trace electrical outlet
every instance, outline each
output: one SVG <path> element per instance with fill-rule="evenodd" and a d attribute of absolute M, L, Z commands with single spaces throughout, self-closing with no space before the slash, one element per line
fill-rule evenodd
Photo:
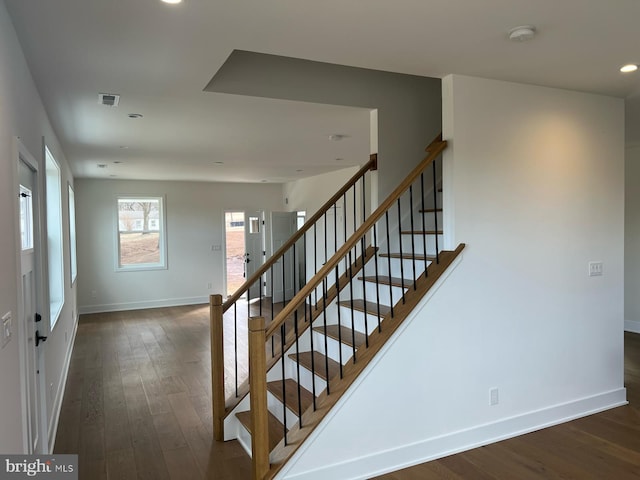
<path fill-rule="evenodd" d="M 212 283 L 210 282 L 208 283 L 207 284 L 207 289 L 209 289 L 209 291 L 212 287 Z"/>
<path fill-rule="evenodd" d="M 92 290 L 91 293 L 91 298 L 97 298 L 97 292 L 96 290 Z"/>
<path fill-rule="evenodd" d="M 493 406 L 498 404 L 499 402 L 499 392 L 498 388 L 492 388 L 490 391 L 490 405 Z"/>
<path fill-rule="evenodd" d="M 588 272 L 589 276 L 602 276 L 603 274 L 603 263 L 601 262 L 589 262 L 588 265 Z"/>

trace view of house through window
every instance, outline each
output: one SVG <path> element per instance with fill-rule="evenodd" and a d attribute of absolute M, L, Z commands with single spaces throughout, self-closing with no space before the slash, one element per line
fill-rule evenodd
<path fill-rule="evenodd" d="M 118 268 L 162 268 L 166 267 L 165 254 L 165 246 L 163 220 L 163 206 L 162 197 L 119 197 L 117 201 L 118 215 Z"/>

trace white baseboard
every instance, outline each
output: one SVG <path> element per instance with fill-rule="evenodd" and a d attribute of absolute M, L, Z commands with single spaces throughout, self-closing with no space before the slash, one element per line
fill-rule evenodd
<path fill-rule="evenodd" d="M 100 313 L 155 308 L 178 306 L 204 304 L 209 303 L 209 296 L 204 297 L 192 297 L 184 298 L 164 299 L 138 302 L 120 303 L 97 305 L 90 305 L 78 306 L 79 314 L 85 314 Z"/>
<path fill-rule="evenodd" d="M 61 376 L 58 385 L 58 389 L 54 401 L 51 418 L 49 419 L 48 434 L 48 445 L 50 454 L 54 453 L 55 442 L 61 411 L 62 403 L 66 386 L 73 349 L 77 332 L 79 313 L 74 320 L 73 331 L 68 346 L 63 367 L 61 372 Z"/>
<path fill-rule="evenodd" d="M 640 333 L 640 321 L 629 320 L 625 320 L 625 324 L 624 325 L 625 331 L 631 332 L 634 333 Z"/>
<path fill-rule="evenodd" d="M 337 464 L 327 465 L 320 469 L 275 477 L 290 480 L 357 480 L 369 478 L 395 471 L 450 455 L 507 439 L 627 404 L 625 387 L 612 391 L 516 416 L 491 423 L 433 438 L 381 452 L 372 452 L 372 454 Z"/>

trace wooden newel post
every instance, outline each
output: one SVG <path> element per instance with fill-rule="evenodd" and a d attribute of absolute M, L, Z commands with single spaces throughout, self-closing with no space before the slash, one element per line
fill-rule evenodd
<path fill-rule="evenodd" d="M 211 346 L 211 364 L 212 386 L 213 427 L 214 437 L 216 441 L 224 441 L 225 390 L 224 387 L 224 347 L 222 294 L 210 295 L 210 324 Z"/>
<path fill-rule="evenodd" d="M 269 455 L 269 444 L 267 398 L 266 364 L 265 345 L 266 341 L 265 330 L 265 319 L 261 317 L 250 317 L 249 322 L 249 368 L 251 420 L 252 428 L 252 456 L 253 480 L 262 480 L 270 469 Z"/>

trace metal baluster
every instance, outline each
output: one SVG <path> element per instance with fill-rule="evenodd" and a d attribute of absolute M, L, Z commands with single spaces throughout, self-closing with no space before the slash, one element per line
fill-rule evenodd
<path fill-rule="evenodd" d="M 299 341 L 298 313 L 297 308 L 294 314 L 294 330 L 295 334 L 296 356 L 296 360 L 297 376 L 298 380 L 297 384 L 298 404 L 298 409 L 299 425 L 302 429 L 302 414 L 301 397 L 300 374 Z M 286 416 L 286 409 L 285 414 Z"/>
<path fill-rule="evenodd" d="M 314 348 L 313 323 L 310 319 L 310 342 L 311 356 L 312 390 L 313 404 L 314 412 L 317 408 L 316 401 L 315 367 Z M 308 299 L 310 303 L 312 300 L 311 293 Z M 300 377 L 298 377 L 298 382 L 300 382 Z M 312 316 L 312 312 L 310 312 L 310 316 Z"/>
<path fill-rule="evenodd" d="M 389 224 L 389 220 L 388 209 L 385 213 L 386 229 L 386 238 L 388 254 L 387 259 L 388 266 L 389 278 L 391 278 L 391 258 L 390 241 Z M 393 287 L 389 281 L 389 289 L 391 312 L 391 318 L 395 317 L 394 316 L 394 308 L 393 291 Z"/>
<path fill-rule="evenodd" d="M 376 299 L 377 309 L 378 327 L 378 331 L 381 332 L 381 326 L 380 303 L 379 285 L 378 266 L 378 258 L 377 231 L 377 223 L 374 223 L 373 228 L 373 236 L 374 258 L 375 277 Z M 367 334 L 368 337 L 368 331 Z"/>
<path fill-rule="evenodd" d="M 239 395 L 238 390 L 238 353 L 237 330 L 237 301 L 234 304 L 234 353 L 235 359 L 234 357 L 235 365 L 235 393 L 236 399 Z"/>
<path fill-rule="evenodd" d="M 436 173 L 436 166 L 435 161 L 432 163 L 433 167 L 433 182 L 434 186 L 433 190 L 434 194 L 434 208 L 435 230 L 435 241 L 436 259 L 436 263 L 439 264 L 439 255 L 438 232 L 437 208 L 437 196 Z"/>
<path fill-rule="evenodd" d="M 283 398 L 283 421 L 284 441 L 285 447 L 287 444 L 287 434 L 286 395 L 286 386 L 285 379 L 286 381 L 285 370 L 285 340 L 284 342 L 285 334 L 285 325 L 284 322 L 281 326 L 281 350 L 282 354 L 281 359 L 282 382 Z"/>
<path fill-rule="evenodd" d="M 415 253 L 415 237 L 412 233 L 411 238 L 411 250 L 413 273 L 413 287 L 416 291 L 416 284 L 417 278 L 416 274 Z M 415 231 L 414 228 L 413 203 L 413 185 L 410 185 L 409 189 L 410 203 L 410 218 L 411 232 Z M 403 260 L 401 257 L 401 263 Z"/>
<path fill-rule="evenodd" d="M 366 283 L 364 279 L 366 274 L 365 271 L 366 256 L 365 235 L 361 239 L 362 261 L 362 276 L 363 280 L 362 285 L 363 292 L 364 312 L 365 332 L 366 336 L 365 341 L 366 348 L 370 347 L 369 346 L 368 331 L 368 310 L 367 298 Z M 355 331 L 354 334 L 355 337 Z"/>
<path fill-rule="evenodd" d="M 427 232 L 427 228 L 425 218 L 425 203 L 424 180 L 424 171 L 421 174 L 421 191 L 422 219 L 422 223 L 423 231 Z M 426 278 L 428 275 L 428 270 L 427 247 L 427 242 L 426 240 L 427 238 L 425 234 L 423 237 L 423 248 L 425 276 Z"/>
<path fill-rule="evenodd" d="M 270 270 L 271 279 L 270 283 L 271 289 L 271 322 L 273 322 L 275 313 L 274 312 L 275 307 L 274 304 L 274 269 L 275 265 L 272 265 L 269 270 Z M 271 336 L 272 358 L 275 357 L 275 340 L 273 335 Z"/>
<path fill-rule="evenodd" d="M 340 294 L 339 274 L 338 269 L 337 263 L 335 268 L 336 282 L 336 296 L 337 294 L 336 302 L 338 325 L 338 334 L 339 352 L 340 374 L 340 378 L 343 379 L 343 368 L 342 345 L 341 320 Z"/>
<path fill-rule="evenodd" d="M 326 310 L 327 306 L 326 301 L 327 296 L 326 287 L 326 282 L 323 288 L 323 310 L 324 332 L 324 336 L 325 358 L 326 382 L 327 386 L 327 395 L 331 394 L 330 393 L 330 388 L 329 384 L 330 376 L 329 372 L 328 353 L 327 323 L 327 315 Z M 312 350 L 312 357 L 314 352 Z"/>
<path fill-rule="evenodd" d="M 401 203 L 399 197 L 397 201 L 398 213 L 398 231 L 400 250 L 400 259 L 401 259 L 400 263 L 401 281 L 402 295 L 402 299 L 403 305 L 405 302 L 405 291 L 404 272 L 404 268 L 402 260 L 403 256 L 402 236 L 401 219 Z"/>

